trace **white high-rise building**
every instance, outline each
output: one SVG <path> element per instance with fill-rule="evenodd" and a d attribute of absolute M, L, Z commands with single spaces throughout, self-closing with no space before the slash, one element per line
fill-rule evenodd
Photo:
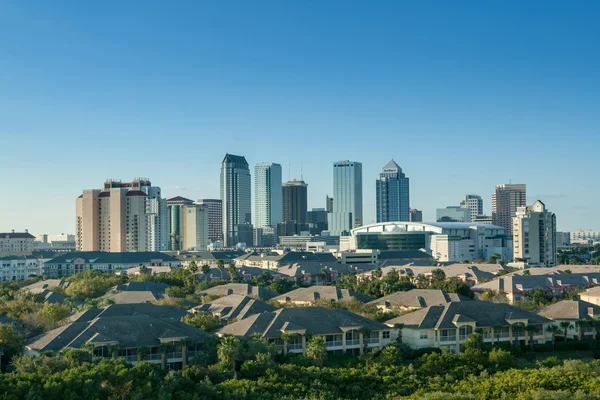
<path fill-rule="evenodd" d="M 282 169 L 280 164 L 272 163 L 260 163 L 255 166 L 255 207 L 254 228 L 274 227 L 282 221 L 282 211 L 283 206 L 282 193 Z"/>
<path fill-rule="evenodd" d="M 161 191 L 160 187 L 152 186 L 142 186 L 141 190 L 147 194 L 146 203 L 147 225 L 147 237 L 148 251 L 165 251 L 169 250 L 168 212 L 166 199 L 161 197 Z"/>
<path fill-rule="evenodd" d="M 227 154 L 222 162 L 220 187 L 222 204 L 224 245 L 227 247 L 234 247 L 238 242 L 238 230 L 241 225 L 251 224 L 251 178 L 246 157 Z"/>
<path fill-rule="evenodd" d="M 361 226 L 363 222 L 362 180 L 362 163 L 354 161 L 344 160 L 343 161 L 335 162 L 333 171 L 334 175 L 333 184 L 334 184 L 333 205 L 333 211 L 328 214 L 328 230 L 332 236 L 341 236 L 348 235 L 351 229 Z"/>
<path fill-rule="evenodd" d="M 466 194 L 464 200 L 460 202 L 460 207 L 467 208 L 471 210 L 471 221 L 475 221 L 477 216 L 483 215 L 483 201 L 480 195 L 473 194 Z"/>
<path fill-rule="evenodd" d="M 547 210 L 544 203 L 538 200 L 532 206 L 518 207 L 513 222 L 513 238 L 514 256 L 515 260 L 521 260 L 532 266 L 541 266 L 548 267 L 556 265 L 557 252 L 556 239 L 556 215 Z"/>
<path fill-rule="evenodd" d="M 188 251 L 202 251 L 207 250 L 208 245 L 210 244 L 209 235 L 209 213 L 207 208 L 198 204 L 182 205 L 182 249 Z"/>

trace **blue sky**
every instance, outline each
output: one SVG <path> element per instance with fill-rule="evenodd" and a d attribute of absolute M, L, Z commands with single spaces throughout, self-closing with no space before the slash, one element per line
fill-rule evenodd
<path fill-rule="evenodd" d="M 3 0 L 0 9 L 0 231 L 29 229 L 33 234 L 74 232 L 75 199 L 84 188 L 98 188 L 106 178 L 149 177 L 168 196 L 181 195 L 194 199 L 219 196 L 219 165 L 226 152 L 245 155 L 251 165 L 268 160 L 283 164 L 285 177 L 300 177 L 300 164 L 309 187 L 309 207 L 324 207 L 324 196 L 332 192 L 332 162 L 349 158 L 363 163 L 365 223 L 375 221 L 375 180 L 381 168 L 393 157 L 411 179 L 411 206 L 424 210 L 425 219 L 433 220 L 436 208 L 457 204 L 466 192 L 481 194 L 487 213 L 496 183 L 527 183 L 530 203 L 540 197 L 556 215 L 560 230 L 600 227 L 597 150 L 600 140 L 600 3 L 593 1 L 254 1 L 108 1 L 100 2 Z"/>

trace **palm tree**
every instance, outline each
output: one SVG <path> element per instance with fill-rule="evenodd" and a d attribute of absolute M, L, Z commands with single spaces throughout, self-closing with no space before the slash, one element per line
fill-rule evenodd
<path fill-rule="evenodd" d="M 222 259 L 218 259 L 216 263 L 218 269 L 219 269 L 221 276 L 221 280 L 223 280 L 223 276 L 224 262 Z"/>
<path fill-rule="evenodd" d="M 202 273 L 204 274 L 205 280 L 208 280 L 208 275 L 210 271 L 210 266 L 207 264 L 203 264 L 201 268 Z"/>
<path fill-rule="evenodd" d="M 501 325 L 494 325 L 493 328 L 493 343 L 495 338 L 496 345 L 497 344 L 499 344 L 500 340 L 500 338 L 503 326 Z"/>
<path fill-rule="evenodd" d="M 237 278 L 237 272 L 236 267 L 234 262 L 230 262 L 228 265 L 227 269 L 230 276 L 230 278 L 231 282 L 235 282 Z"/>
<path fill-rule="evenodd" d="M 108 350 L 110 353 L 112 358 L 117 358 L 118 354 L 120 350 L 120 345 L 117 343 L 113 344 L 111 344 L 108 346 Z"/>
<path fill-rule="evenodd" d="M 197 273 L 199 268 L 198 267 L 196 261 L 191 261 L 188 266 L 189 271 L 193 274 L 193 281 L 195 282 L 196 277 L 196 273 Z"/>
<path fill-rule="evenodd" d="M 285 341 L 284 342 L 284 354 L 288 354 L 289 350 L 289 346 L 291 342 L 295 339 L 295 334 L 286 332 L 282 332 L 280 335 L 281 340 Z"/>
<path fill-rule="evenodd" d="M 402 343 L 402 330 L 404 326 L 404 324 L 402 323 L 397 323 L 392 327 L 398 331 L 397 341 L 398 343 Z"/>
<path fill-rule="evenodd" d="M 362 327 L 359 331 L 361 334 L 362 332 L 363 340 L 363 353 L 366 353 L 368 350 L 368 346 L 371 333 L 372 332 L 371 329 L 370 329 L 366 327 Z"/>
<path fill-rule="evenodd" d="M 534 339 L 533 341 L 534 335 L 538 330 L 537 326 L 533 325 L 527 325 L 525 328 L 525 330 L 528 334 L 529 338 L 529 342 L 531 350 L 533 350 L 534 346 Z"/>
<path fill-rule="evenodd" d="M 563 321 L 559 324 L 564 334 L 564 337 L 565 343 L 568 339 L 568 331 L 569 329 L 573 329 L 574 327 L 572 323 L 568 321 Z"/>
<path fill-rule="evenodd" d="M 583 338 L 583 334 L 586 327 L 591 325 L 590 324 L 589 321 L 584 319 L 579 319 L 581 320 L 575 321 L 575 326 L 577 327 L 578 333 L 578 339 L 580 342 Z"/>
<path fill-rule="evenodd" d="M 192 340 L 190 338 L 186 338 L 180 341 L 180 345 L 182 346 L 182 365 L 185 367 L 187 365 L 188 357 L 188 353 L 189 347 L 190 347 L 194 344 Z"/>
<path fill-rule="evenodd" d="M 139 346 L 137 350 L 138 357 L 138 361 L 142 361 L 145 359 L 146 355 L 150 353 L 150 347 L 146 346 Z"/>
<path fill-rule="evenodd" d="M 513 337 L 515 341 L 516 344 L 512 344 L 516 347 L 517 347 L 519 343 L 519 339 L 520 333 L 522 333 L 525 329 L 525 327 L 519 323 L 515 323 L 514 325 L 513 323 Z"/>
<path fill-rule="evenodd" d="M 81 346 L 82 349 L 88 352 L 90 356 L 90 360 L 93 359 L 94 355 L 94 351 L 96 347 L 96 346 L 94 343 L 90 342 L 86 342 L 85 344 Z"/>
<path fill-rule="evenodd" d="M 555 349 L 555 336 L 562 333 L 562 331 L 560 327 L 555 325 L 549 325 L 548 327 L 547 325 L 546 331 L 551 334 L 551 335 L 553 350 Z"/>
<path fill-rule="evenodd" d="M 328 281 L 328 278 L 329 274 L 326 268 L 324 267 L 323 266 L 320 270 L 320 274 L 319 274 L 323 283 L 323 285 L 327 285 Z"/>
<path fill-rule="evenodd" d="M 323 363 L 327 356 L 327 348 L 325 339 L 321 336 L 315 336 L 308 342 L 306 352 L 307 357 L 315 361 L 322 367 Z"/>
<path fill-rule="evenodd" d="M 242 355 L 242 344 L 240 340 L 232 336 L 225 336 L 221 338 L 220 344 L 217 347 L 217 354 L 220 361 L 225 363 L 231 365 L 233 372 L 236 373 L 236 366 L 238 361 L 241 361 Z"/>
<path fill-rule="evenodd" d="M 161 367 L 162 369 L 166 369 L 167 358 L 167 353 L 172 352 L 175 346 L 171 343 L 160 343 L 159 347 L 161 354 Z"/>
<path fill-rule="evenodd" d="M 383 273 L 381 267 L 377 267 L 373 273 L 373 277 L 377 279 L 381 278 L 383 275 Z"/>

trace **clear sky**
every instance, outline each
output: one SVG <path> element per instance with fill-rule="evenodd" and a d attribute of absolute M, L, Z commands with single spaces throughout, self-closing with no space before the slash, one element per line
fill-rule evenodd
<path fill-rule="evenodd" d="M 280 162 L 284 168 L 284 179 L 300 177 L 300 165 L 309 188 L 309 207 L 325 207 L 325 195 L 332 193 L 332 162 L 347 159 L 363 162 L 365 223 L 375 221 L 375 180 L 380 170 L 392 157 L 411 179 L 411 206 L 423 210 L 425 220 L 433 220 L 436 208 L 457 204 L 466 192 L 481 194 L 486 212 L 490 212 L 490 197 L 497 183 L 527 183 L 529 204 L 539 197 L 557 215 L 558 229 L 600 228 L 598 147 L 600 132 L 600 1 L 399 1 L 296 0 L 252 1 L 130 1 L 2 0 L 0 8 L 0 231 L 29 229 L 33 234 L 75 232 L 75 199 L 83 189 L 100 188 L 105 178 L 147 177 L 168 196 L 182 195 L 193 199 L 218 197 L 220 164 L 226 152 L 244 155 L 251 165 L 265 161 Z"/>

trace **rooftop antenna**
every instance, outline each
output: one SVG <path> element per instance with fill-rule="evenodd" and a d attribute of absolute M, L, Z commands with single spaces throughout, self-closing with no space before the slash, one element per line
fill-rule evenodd
<path fill-rule="evenodd" d="M 301 160 L 301 181 L 303 181 L 303 165 Z"/>

